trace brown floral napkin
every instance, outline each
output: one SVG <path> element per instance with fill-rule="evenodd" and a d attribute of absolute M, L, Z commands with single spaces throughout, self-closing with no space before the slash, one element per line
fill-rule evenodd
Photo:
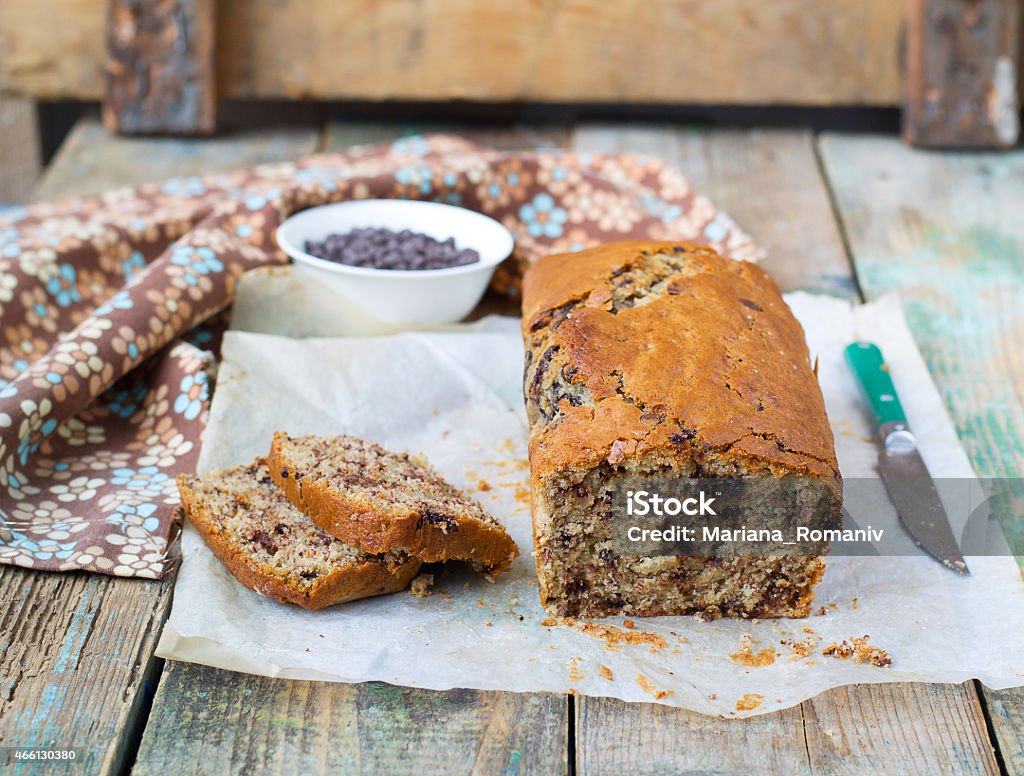
<path fill-rule="evenodd" d="M 47 570 L 81 569 L 116 575 L 159 578 L 172 566 L 170 542 L 178 500 L 174 476 L 194 469 L 209 397 L 208 368 L 215 358 L 219 313 L 229 306 L 237 277 L 256 266 L 287 261 L 274 242 L 275 227 L 294 211 L 328 202 L 375 197 L 427 199 L 464 206 L 500 219 L 517 237 L 516 255 L 501 267 L 494 280 L 497 289 L 514 294 L 523 268 L 537 256 L 630 237 L 688 240 L 708 244 L 735 258 L 756 259 L 759 252 L 750 239 L 681 177 L 654 158 L 569 152 L 496 152 L 448 135 L 408 137 L 392 143 L 217 175 L 182 178 L 60 202 L 35 205 L 0 213 L 0 562 Z"/>

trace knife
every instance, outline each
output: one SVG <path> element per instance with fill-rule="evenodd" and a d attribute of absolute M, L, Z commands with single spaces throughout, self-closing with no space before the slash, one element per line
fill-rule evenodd
<path fill-rule="evenodd" d="M 916 543 L 951 570 L 965 575 L 970 573 L 956 541 L 937 491 L 917 448 L 917 443 L 908 423 L 880 349 L 872 343 L 861 341 L 849 345 L 845 351 L 846 360 L 856 377 L 870 408 L 880 436 L 879 471 L 886 489 L 897 511 L 901 523 Z"/>

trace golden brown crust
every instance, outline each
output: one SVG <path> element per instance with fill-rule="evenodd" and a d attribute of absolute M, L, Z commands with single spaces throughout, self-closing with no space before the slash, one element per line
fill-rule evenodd
<path fill-rule="evenodd" d="M 346 543 L 368 553 L 380 553 L 400 549 L 428 563 L 456 560 L 470 562 L 491 575 L 506 570 L 518 554 L 518 549 L 511 537 L 498 525 L 489 524 L 469 514 L 453 514 L 435 523 L 417 510 L 386 508 L 349 493 L 303 471 L 288 457 L 285 448 L 288 435 L 280 431 L 275 434 L 267 460 L 272 478 L 291 502 L 321 528 Z"/>
<path fill-rule="evenodd" d="M 407 587 L 422 565 L 420 560 L 411 557 L 404 563 L 389 566 L 386 562 L 368 559 L 362 563 L 340 568 L 322 577 L 308 590 L 301 590 L 270 572 L 250 556 L 241 551 L 226 532 L 221 531 L 199 495 L 193 488 L 194 476 L 178 475 L 177 482 L 184 511 L 209 548 L 234 577 L 246 587 L 283 603 L 293 603 L 309 610 L 316 610 L 336 604 L 399 591 Z"/>
<path fill-rule="evenodd" d="M 563 402 L 558 423 L 533 423 L 530 452 L 533 475 L 594 465 L 618 454 L 630 457 L 657 455 L 681 460 L 712 456 L 717 464 L 730 462 L 776 474 L 832 477 L 838 474 L 833 439 L 800 324 L 796 321 L 772 279 L 755 265 L 723 258 L 709 249 L 685 244 L 631 241 L 611 244 L 574 254 L 544 257 L 531 267 L 524 280 L 524 337 L 535 348 L 534 360 L 554 347 L 572 383 L 587 391 L 591 400 L 576 406 Z M 662 253 L 683 257 L 688 269 L 671 275 L 660 291 L 640 305 L 616 308 L 614 297 L 619 276 L 643 264 L 646 256 Z"/>

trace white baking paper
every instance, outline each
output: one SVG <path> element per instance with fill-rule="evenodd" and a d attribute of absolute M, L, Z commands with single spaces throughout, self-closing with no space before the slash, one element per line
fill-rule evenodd
<path fill-rule="evenodd" d="M 511 570 L 491 583 L 463 568 L 440 574 L 434 594 L 421 599 L 404 592 L 312 613 L 275 602 L 242 587 L 215 559 L 191 529 L 186 530 L 173 607 L 156 652 L 161 656 L 269 676 L 350 682 L 374 680 L 424 688 L 570 692 L 679 706 L 705 713 L 741 718 L 790 706 L 826 689 L 850 683 L 898 681 L 958 682 L 977 677 L 994 689 L 1024 684 L 1024 587 L 1013 557 L 968 557 L 973 576 L 961 579 L 928 557 L 832 558 L 814 602 L 830 613 L 798 620 L 700 622 L 691 617 L 636 619 L 634 631 L 659 635 L 665 644 L 616 645 L 567 625 L 546 626 L 535 588 L 527 491 L 526 428 L 521 396 L 522 348 L 516 319 L 491 318 L 455 331 L 299 339 L 235 330 L 227 334 L 199 472 L 246 462 L 266 451 L 273 431 L 357 434 L 396 449 L 425 453 L 447 479 L 475 494 L 507 527 L 522 551 Z M 786 297 L 807 333 L 834 430 L 841 469 L 846 477 L 874 476 L 876 450 L 858 392 L 841 356 L 844 345 L 858 337 L 881 342 L 928 467 L 937 478 L 975 476 L 893 297 L 856 308 L 841 300 L 798 293 Z M 347 325 L 364 335 L 375 331 L 371 322 L 317 323 L 331 307 L 311 305 L 288 274 L 276 274 L 244 282 L 234 325 L 295 334 L 337 333 Z M 824 646 L 865 635 L 892 657 L 892 665 L 882 668 L 821 655 Z M 776 656 L 771 664 L 752 668 L 735 660 L 748 635 L 752 653 L 769 647 Z M 814 646 L 804 658 L 782 642 L 809 639 Z M 897 524 L 893 513 L 879 515 L 876 524 Z M 602 621 L 623 628 L 622 617 Z"/>

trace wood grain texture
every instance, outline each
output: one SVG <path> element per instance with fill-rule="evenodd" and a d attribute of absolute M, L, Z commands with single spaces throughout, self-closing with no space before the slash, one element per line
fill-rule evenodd
<path fill-rule="evenodd" d="M 616 126 L 589 125 L 575 129 L 572 143 L 577 148 L 590 151 L 647 153 L 658 156 L 682 173 L 693 185 L 728 213 L 768 254 L 763 264 L 785 291 L 803 289 L 851 298 L 857 294 L 848 258 L 843 247 L 815 155 L 813 135 L 805 130 L 763 130 L 679 129 L 636 125 Z"/>
<path fill-rule="evenodd" d="M 110 0 L 107 35 L 106 85 L 103 112 L 104 123 L 111 130 L 126 134 L 210 134 L 216 127 L 216 87 L 214 69 L 214 0 Z"/>
<path fill-rule="evenodd" d="M 1024 773 L 1024 692 L 1019 688 L 999 691 L 983 688 L 983 694 L 1001 760 L 1007 773 L 1019 776 Z"/>
<path fill-rule="evenodd" d="M 713 719 L 675 709 L 584 697 L 578 698 L 577 762 L 599 773 L 743 772 L 751 769 L 774 774 L 912 772 L 916 763 L 939 764 L 931 773 L 993 773 L 997 767 L 985 735 L 985 722 L 974 686 L 890 684 L 847 687 L 825 692 L 800 706 L 771 715 L 741 721 Z M 786 290 L 809 287 L 856 299 L 857 292 L 835 218 L 819 170 L 812 137 L 800 131 L 744 132 L 701 130 L 585 128 L 574 133 L 574 146 L 599 150 L 639 149 L 666 158 L 770 251 L 764 264 Z M 614 749 L 618 740 L 626 742 L 621 749 Z"/>
<path fill-rule="evenodd" d="M 958 685 L 913 683 L 843 686 L 803 703 L 804 730 L 812 773 L 894 773 L 930 776 L 941 774 L 1000 774 L 999 766 L 994 756 L 981 706 L 973 683 Z"/>
<path fill-rule="evenodd" d="M 124 767 L 135 730 L 135 716 L 143 699 L 152 656 L 161 626 L 169 610 L 171 584 L 82 574 L 33 572 L 4 565 L 0 571 L 0 746 L 75 747 L 80 750 L 74 768 L 84 774 L 117 773 Z M 35 763 L 18 770 L 22 775 L 53 772 L 48 765 Z"/>
<path fill-rule="evenodd" d="M 870 299 L 892 291 L 900 292 L 907 320 L 977 472 L 983 477 L 1021 477 L 1024 470 L 1024 305 L 1020 302 L 1024 280 L 1024 222 L 1020 208 L 1024 198 L 1024 152 L 945 154 L 909 149 L 894 138 L 828 134 L 820 142 L 821 152 L 865 295 Z"/>
<path fill-rule="evenodd" d="M 163 138 L 129 138 L 113 135 L 97 119 L 90 117 L 78 122 L 41 178 L 34 194 L 34 200 L 93 193 L 115 187 L 131 185 L 178 176 L 204 175 L 274 161 L 289 159 L 312 152 L 319 141 L 319 130 L 312 128 L 273 129 L 226 133 L 213 138 L 191 139 Z"/>
<path fill-rule="evenodd" d="M 375 683 L 353 685 L 268 679 L 171 661 L 167 663 L 133 772 L 137 776 L 168 773 L 255 773 L 266 774 L 325 773 L 367 774 L 390 773 L 558 774 L 567 772 L 567 698 L 561 695 L 501 693 L 460 690 L 433 692 Z"/>
<path fill-rule="evenodd" d="M 29 98 L 0 94 L 0 205 L 20 203 L 26 200 L 41 171 L 39 129 L 35 101 Z"/>
<path fill-rule="evenodd" d="M 659 0 L 544 2 L 478 2 L 474 0 L 376 0 L 342 4 L 331 0 L 219 0 L 217 14 L 218 89 L 224 97 L 300 97 L 318 99 L 400 99 L 423 100 L 686 102 L 720 104 L 898 104 L 900 96 L 899 42 L 903 8 L 889 0 L 834 0 L 828 3 L 807 3 L 802 0 L 721 0 L 706 3 Z M 101 98 L 103 88 L 104 0 L 0 0 L 0 10 L 7 18 L 0 81 L 8 89 L 40 97 Z"/>
<path fill-rule="evenodd" d="M 903 117 L 903 137 L 908 143 L 923 147 L 1006 148 L 1015 145 L 1020 134 L 1017 75 L 1020 71 L 1020 2 L 1015 0 L 907 0 L 907 31 L 906 80 Z"/>
<path fill-rule="evenodd" d="M 1024 197 L 1024 150 L 1006 154 L 940 154 L 910 149 L 890 138 L 825 134 L 820 142 L 821 154 L 856 263 L 860 284 L 868 298 L 898 290 L 909 324 L 976 471 L 983 477 L 1020 478 L 1024 469 L 1024 355 L 1024 223 L 1019 214 Z M 1024 689 L 983 693 L 1005 766 L 1012 774 L 1024 771 L 1021 718 Z M 1004 528 L 1019 544 L 1024 534 L 1019 516 L 998 513 Z"/>
<path fill-rule="evenodd" d="M 81 749 L 73 771 L 85 774 L 122 773 L 130 762 L 138 734 L 139 712 L 153 689 L 153 651 L 170 603 L 172 581 L 152 582 L 73 573 L 41 573 L 0 565 L 0 746 L 71 746 Z M 317 132 L 260 135 L 261 141 L 242 145 L 245 154 L 233 155 L 221 144 L 219 154 L 194 150 L 205 141 L 127 142 L 109 135 L 94 119 L 80 123 L 39 189 L 45 197 L 137 182 L 141 178 L 206 170 L 219 164 L 254 163 L 305 153 L 314 148 Z M 51 766 L 34 764 L 20 767 L 18 774 L 54 773 Z"/>
<path fill-rule="evenodd" d="M 809 756 L 803 736 L 803 720 L 799 707 L 740 721 L 722 719 L 656 704 L 629 704 L 613 699 L 578 697 L 576 701 L 577 714 L 576 765 L 580 776 L 631 774 L 635 776 L 674 776 L 678 774 L 794 774 L 809 772 Z"/>

